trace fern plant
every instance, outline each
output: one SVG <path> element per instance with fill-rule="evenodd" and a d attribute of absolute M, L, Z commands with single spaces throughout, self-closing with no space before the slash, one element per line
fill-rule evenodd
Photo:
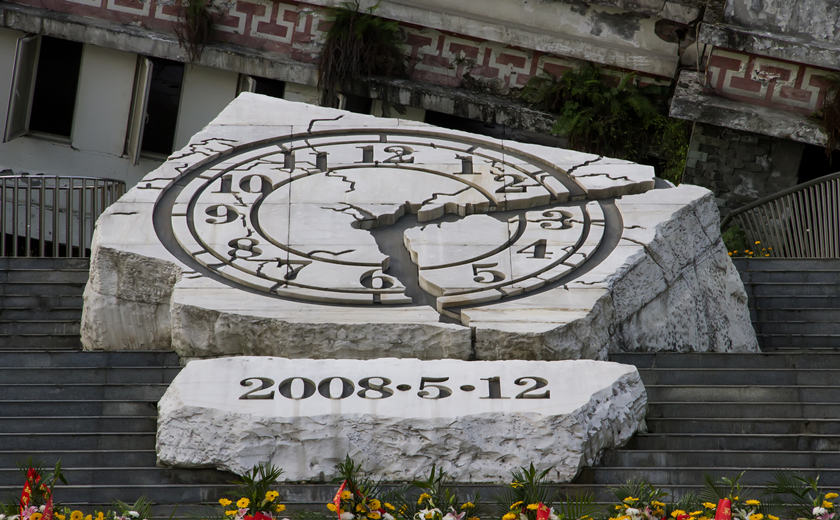
<path fill-rule="evenodd" d="M 360 0 L 353 0 L 331 9 L 332 24 L 326 36 L 319 63 L 319 87 L 323 89 L 322 105 L 335 105 L 337 91 L 352 91 L 354 83 L 372 76 L 405 77 L 406 73 L 406 60 L 400 47 L 401 35 L 397 22 L 384 19 L 373 14 L 379 3 L 363 11 L 360 5 Z"/>
<path fill-rule="evenodd" d="M 624 74 L 619 79 L 605 77 L 597 66 L 586 63 L 578 69 L 565 72 L 560 78 L 543 76 L 534 78 L 523 88 L 520 97 L 535 107 L 558 115 L 552 133 L 567 138 L 572 148 L 592 153 L 654 164 L 660 176 L 676 183 L 680 182 L 688 149 L 689 127 L 686 122 L 667 117 L 667 88 L 652 85 L 640 86 L 634 74 Z"/>

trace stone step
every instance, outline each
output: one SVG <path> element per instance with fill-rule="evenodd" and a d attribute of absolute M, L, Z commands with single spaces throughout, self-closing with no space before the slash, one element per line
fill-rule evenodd
<path fill-rule="evenodd" d="M 752 284 L 769 282 L 780 283 L 832 283 L 836 284 L 840 283 L 840 268 L 834 267 L 825 267 L 806 270 L 786 270 L 782 269 L 760 270 L 751 270 L 740 273 L 741 277 L 745 284 Z"/>
<path fill-rule="evenodd" d="M 183 484 L 205 484 L 215 483 L 228 485 L 231 479 L 229 474 L 209 469 L 192 469 L 188 470 L 148 466 L 128 467 L 72 467 L 62 464 L 62 470 L 69 483 L 76 485 L 120 483 L 125 486 L 158 484 L 162 483 Z M 20 469 L 0 469 L 0 484 L 7 485 L 13 485 L 20 481 Z"/>
<path fill-rule="evenodd" d="M 100 450 L 116 450 L 139 449 L 146 450 L 155 448 L 155 434 L 147 432 L 101 432 L 89 433 L 81 432 L 59 433 L 0 433 L 0 446 L 5 450 Z"/>
<path fill-rule="evenodd" d="M 838 292 L 837 285 L 831 283 L 813 282 L 809 283 L 803 282 L 759 282 L 750 284 L 747 288 L 747 292 L 750 297 L 759 296 L 759 297 L 776 296 L 798 296 L 802 295 L 817 296 L 837 296 Z"/>
<path fill-rule="evenodd" d="M 756 320 L 753 325 L 757 332 L 763 335 L 785 335 L 789 337 L 829 337 L 833 336 L 840 337 L 840 321 L 832 322 L 823 322 L 803 320 L 799 321 L 793 320 Z M 836 314 L 840 314 L 839 308 Z"/>
<path fill-rule="evenodd" d="M 777 451 L 737 450 L 628 450 L 612 450 L 606 454 L 601 462 L 601 466 L 610 467 L 628 466 L 633 467 L 676 467 L 681 466 L 709 468 L 709 473 L 715 472 L 718 467 L 768 468 L 791 467 L 824 468 L 837 468 L 840 464 L 840 453 L 819 451 Z"/>
<path fill-rule="evenodd" d="M 89 276 L 88 268 L 80 269 L 64 269 L 32 268 L 26 269 L 16 268 L 12 269 L 0 270 L 0 281 L 4 284 L 27 283 L 48 284 L 69 284 L 74 286 L 83 285 L 87 283 Z"/>
<path fill-rule="evenodd" d="M 98 400 L 57 400 L 53 401 L 31 399 L 27 400 L 0 400 L 0 415 L 8 417 L 26 417 L 35 415 L 54 416 L 99 416 L 103 415 L 124 416 L 147 416 L 151 414 L 157 415 L 156 403 L 145 400 L 112 400 L 108 401 Z"/>
<path fill-rule="evenodd" d="M 20 450 L 0 450 L 0 468 L 14 468 L 23 461 L 30 460 L 38 461 L 46 467 L 54 466 L 59 461 L 66 467 L 81 467 L 92 466 L 99 467 L 120 466 L 135 466 L 156 467 L 156 454 L 154 449 L 108 450 L 104 449 L 76 450 L 65 450 L 54 448 L 43 450 L 37 450 L 28 448 Z"/>
<path fill-rule="evenodd" d="M 775 385 L 808 385 L 829 386 L 835 384 L 840 385 L 840 368 L 812 369 L 780 368 L 769 368 L 758 371 L 746 368 L 649 368 L 638 370 L 645 385 L 737 385 L 752 384 Z"/>
<path fill-rule="evenodd" d="M 80 333 L 80 319 L 58 320 L 45 321 L 39 320 L 8 320 L 4 319 L 0 321 L 0 334 L 7 335 L 56 335 L 60 336 Z"/>
<path fill-rule="evenodd" d="M 137 367 L 117 367 L 113 368 L 97 367 L 40 367 L 24 370 L 19 367 L 9 368 L 0 367 L 0 381 L 4 384 L 26 384 L 41 381 L 53 381 L 57 382 L 70 381 L 74 384 L 113 384 L 158 383 L 169 384 L 179 371 L 181 367 L 161 367 L 139 366 Z"/>
<path fill-rule="evenodd" d="M 792 308 L 840 308 L 840 296 L 836 295 L 822 296 L 816 296 L 801 294 L 782 296 L 764 296 L 749 294 L 750 307 L 757 309 Z"/>
<path fill-rule="evenodd" d="M 54 496 L 55 500 L 59 503 L 64 504 L 71 500 L 83 504 L 96 504 L 109 505 L 118 500 L 128 503 L 134 503 L 138 498 L 144 497 L 156 503 L 183 504 L 193 504 L 214 502 L 232 487 L 229 483 L 207 484 L 183 483 L 176 481 L 163 481 L 152 484 L 97 483 L 83 484 L 73 484 L 71 479 L 70 485 L 56 486 Z M 20 493 L 20 483 L 0 486 L 0 496 L 11 496 L 15 493 Z M 232 480 L 235 476 L 230 475 L 227 480 Z"/>
<path fill-rule="evenodd" d="M 85 282 L 69 283 L 45 283 L 37 281 L 31 282 L 4 282 L 0 287 L 0 293 L 8 295 L 33 295 L 46 296 L 51 298 L 58 296 L 77 296 L 82 295 L 85 286 Z"/>
<path fill-rule="evenodd" d="M 74 333 L 61 335 L 55 334 L 4 334 L 0 333 L 0 351 L 7 351 L 13 349 L 18 349 L 22 351 L 31 351 L 32 349 L 51 350 L 57 350 L 61 349 L 75 352 L 80 350 L 82 347 L 80 336 L 78 330 Z"/>
<path fill-rule="evenodd" d="M 771 451 L 835 451 L 840 450 L 840 435 L 784 434 L 701 434 L 693 433 L 681 434 L 667 433 L 663 434 L 655 433 L 646 433 L 635 435 L 627 445 L 626 449 L 655 450 L 748 450 Z"/>
<path fill-rule="evenodd" d="M 648 417 L 646 421 L 649 433 L 676 433 L 727 434 L 821 434 L 840 435 L 840 418 L 826 419 L 755 418 L 718 418 L 698 417 L 676 418 L 654 418 Z"/>
<path fill-rule="evenodd" d="M 25 270 L 29 269 L 44 270 L 89 270 L 90 258 L 37 258 L 15 257 L 0 257 L 0 270 Z"/>
<path fill-rule="evenodd" d="M 778 350 L 827 349 L 825 350 L 840 349 L 840 334 L 802 334 L 780 333 L 764 333 L 758 332 L 757 335 L 758 340 L 763 350 L 771 351 Z"/>
<path fill-rule="evenodd" d="M 840 417 L 840 403 L 833 402 L 817 403 L 740 402 L 742 401 L 718 402 L 695 401 L 665 402 L 648 401 L 648 418 L 675 417 L 744 418 L 748 419 L 765 417 L 819 419 L 834 419 Z"/>
<path fill-rule="evenodd" d="M 761 370 L 772 368 L 790 368 L 809 369 L 840 368 L 840 351 L 819 352 L 797 351 L 789 353 L 764 352 L 758 353 L 685 353 L 665 352 L 661 353 L 633 352 L 616 353 L 610 354 L 610 360 L 621 363 L 632 364 L 640 368 L 738 368 Z"/>
<path fill-rule="evenodd" d="M 111 352 L 100 351 L 94 352 L 73 352 L 59 351 L 55 352 L 39 350 L 0 350 L 0 366 L 7 367 L 58 367 L 62 368 L 79 367 L 138 367 L 142 366 L 153 367 L 180 367 L 179 357 L 172 351 L 133 351 Z"/>
<path fill-rule="evenodd" d="M 0 384 L 0 395 L 9 400 L 20 400 L 37 396 L 39 400 L 53 400 L 57 401 L 70 400 L 119 400 L 126 399 L 145 400 L 157 402 L 166 390 L 168 383 L 125 384 L 113 383 L 102 384 L 94 383 L 83 384 L 59 382 L 55 384 Z"/>
<path fill-rule="evenodd" d="M 60 321 L 73 321 L 79 324 L 82 312 L 81 309 L 54 308 L 42 309 L 36 309 L 6 306 L 0 309 L 0 322 L 13 321 L 39 321 L 43 322 Z"/>
<path fill-rule="evenodd" d="M 756 320 L 762 322 L 802 322 L 825 323 L 837 323 L 840 319 L 840 307 L 836 308 L 797 308 L 777 307 L 755 308 Z"/>
<path fill-rule="evenodd" d="M 627 482 L 629 480 L 644 480 L 656 487 L 671 485 L 694 484 L 703 483 L 704 475 L 711 473 L 709 467 L 672 466 L 662 466 L 653 468 L 644 466 L 586 468 L 575 482 L 588 483 L 610 484 Z M 809 467 L 777 467 L 769 468 L 747 469 L 740 480 L 741 484 L 752 488 L 756 485 L 764 484 L 772 480 L 777 473 L 781 471 L 796 473 L 806 477 L 813 477 L 820 476 L 820 484 L 827 487 L 833 488 L 840 485 L 840 470 L 829 468 L 814 469 Z M 731 474 L 736 475 L 745 469 L 739 466 L 717 467 L 712 473 L 716 476 L 723 474 Z"/>
<path fill-rule="evenodd" d="M 152 414 L 144 416 L 137 415 L 131 416 L 21 416 L 16 417 L 0 416 L 0 432 L 7 433 L 87 433 L 120 431 L 125 432 L 141 432 L 155 434 L 157 416 Z"/>
<path fill-rule="evenodd" d="M 77 294 L 65 295 L 59 295 L 52 297 L 43 295 L 27 294 L 0 294 L 0 308 L 5 309 L 42 309 L 75 310 L 81 311 L 83 306 L 83 298 L 81 293 Z"/>
<path fill-rule="evenodd" d="M 738 401 L 745 404 L 754 402 L 793 403 L 799 404 L 806 403 L 840 402 L 840 386 L 791 386 L 779 385 L 771 386 L 751 384 L 747 385 L 645 385 L 649 401 L 665 401 L 670 402 L 683 401 L 696 402 L 701 401 L 706 403 Z"/>

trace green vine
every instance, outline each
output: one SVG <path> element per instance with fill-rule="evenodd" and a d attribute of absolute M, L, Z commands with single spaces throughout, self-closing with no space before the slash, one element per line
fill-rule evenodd
<path fill-rule="evenodd" d="M 179 21 L 175 28 L 176 34 L 182 47 L 186 50 L 190 61 L 197 61 L 211 37 L 214 18 L 209 9 L 211 0 L 181 0 Z"/>
<path fill-rule="evenodd" d="M 322 105 L 335 106 L 338 91 L 353 92 L 353 85 L 372 76 L 406 77 L 406 59 L 400 47 L 402 39 L 397 21 L 386 20 L 373 14 L 377 7 L 378 3 L 364 11 L 361 10 L 360 0 L 342 3 L 340 7 L 330 9 L 333 20 L 324 44 L 319 63 L 319 86 L 322 90 Z"/>
<path fill-rule="evenodd" d="M 685 164 L 690 130 L 688 123 L 667 117 L 667 102 L 668 88 L 654 85 L 640 86 L 634 74 L 624 74 L 616 81 L 603 75 L 601 69 L 591 64 L 585 64 L 578 69 L 567 71 L 559 78 L 551 76 L 532 78 L 521 93 L 522 99 L 538 108 L 559 115 L 552 133 L 568 138 L 570 147 L 581 151 L 620 158 L 654 165 L 659 176 L 676 183 L 680 181 Z"/>

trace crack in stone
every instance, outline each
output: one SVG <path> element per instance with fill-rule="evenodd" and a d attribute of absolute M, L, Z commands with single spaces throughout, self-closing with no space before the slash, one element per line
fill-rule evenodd
<path fill-rule="evenodd" d="M 211 142 L 216 142 L 228 147 L 233 148 L 237 142 L 237 140 L 222 138 L 212 137 L 189 145 L 187 150 L 169 156 L 166 160 L 172 160 L 181 159 L 195 154 L 199 154 L 208 157 L 221 153 L 221 151 L 209 150 L 210 154 L 207 150 L 201 150 L 200 147 L 204 146 L 208 148 Z"/>
<path fill-rule="evenodd" d="M 620 176 L 614 177 L 607 173 L 592 173 L 590 174 L 576 175 L 575 178 L 593 177 L 598 176 L 604 176 L 610 180 L 616 181 L 621 180 L 631 181 L 633 180 L 626 176 Z"/>
<path fill-rule="evenodd" d="M 329 177 L 336 178 L 350 185 L 349 189 L 345 190 L 345 194 L 350 192 L 355 191 L 355 181 L 350 181 L 348 176 L 338 174 L 332 170 L 329 170 L 324 176 Z"/>
<path fill-rule="evenodd" d="M 326 206 L 321 206 L 320 209 L 325 209 L 350 215 L 357 221 L 360 222 L 366 220 L 376 220 L 375 215 L 360 207 L 346 202 L 340 202 L 346 206 L 341 208 Z M 361 214 L 361 217 L 348 212 L 350 209 L 355 210 Z"/>
<path fill-rule="evenodd" d="M 134 215 L 138 213 L 137 211 L 119 211 L 121 212 L 116 212 L 110 213 L 113 215 Z"/>
<path fill-rule="evenodd" d="M 421 206 L 425 205 L 430 202 L 434 200 L 440 196 L 454 196 L 462 193 L 470 189 L 472 186 L 467 186 L 463 188 L 452 193 L 438 192 L 433 193 L 431 197 L 421 202 Z"/>
<path fill-rule="evenodd" d="M 337 121 L 343 118 L 345 116 L 343 115 L 338 115 L 337 117 L 333 118 L 327 118 L 313 119 L 311 120 L 307 129 L 307 133 L 311 133 L 314 125 L 316 122 L 325 121 Z"/>
<path fill-rule="evenodd" d="M 657 256 L 651 248 L 646 244 L 640 241 L 626 237 L 622 236 L 620 240 L 626 240 L 637 245 L 641 246 L 654 263 L 659 267 L 662 272 L 664 278 L 667 271 L 661 262 L 657 258 Z"/>
<path fill-rule="evenodd" d="M 571 175 L 573 172 L 579 168 L 587 166 L 595 163 L 605 158 L 603 157 L 605 156 L 598 156 L 597 158 L 590 160 L 584 162 L 578 165 L 573 166 L 573 167 L 566 171 L 566 175 Z"/>

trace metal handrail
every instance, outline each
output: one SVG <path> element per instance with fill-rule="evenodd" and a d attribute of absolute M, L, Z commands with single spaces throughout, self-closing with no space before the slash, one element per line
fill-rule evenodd
<path fill-rule="evenodd" d="M 840 171 L 795 186 L 758 200 L 731 213 L 722 223 L 721 228 L 725 229 L 734 224 L 743 230 L 750 245 L 759 242 L 767 249 L 768 256 L 788 258 L 840 258 Z"/>
<path fill-rule="evenodd" d="M 34 175 L 18 175 L 14 176 L 0 176 L 0 257 L 88 257 L 94 224 L 98 216 L 112 203 L 125 193 L 125 183 L 117 180 L 90 177 Z"/>

